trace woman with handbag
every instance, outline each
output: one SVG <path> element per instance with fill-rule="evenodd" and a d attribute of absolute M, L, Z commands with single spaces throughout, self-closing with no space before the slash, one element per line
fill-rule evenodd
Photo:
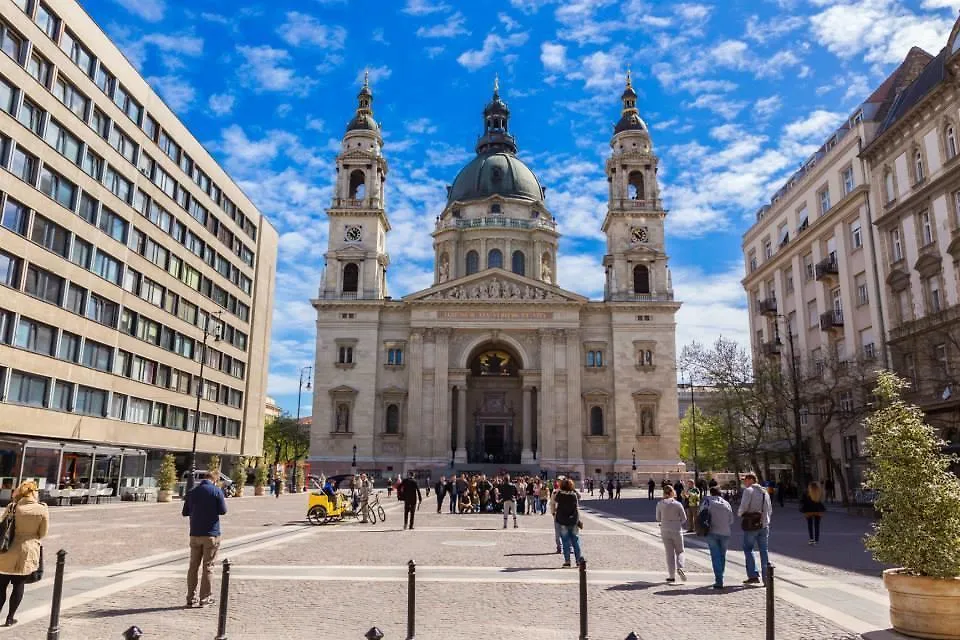
<path fill-rule="evenodd" d="M 578 566 L 582 558 L 579 536 L 579 530 L 582 526 L 579 511 L 579 497 L 575 490 L 575 485 L 573 480 L 569 478 L 564 478 L 559 489 L 555 494 L 556 509 L 555 514 L 555 520 L 562 545 L 564 560 L 562 567 L 566 568 L 571 567 L 570 556 L 572 550 Z"/>
<path fill-rule="evenodd" d="M 808 544 L 815 545 L 819 543 L 821 518 L 826 510 L 823 500 L 823 492 L 819 484 L 815 481 L 809 483 L 807 490 L 801 500 L 800 510 L 804 515 L 807 521 L 809 540 Z"/>
<path fill-rule="evenodd" d="M 42 577 L 43 565 L 41 539 L 47 535 L 49 520 L 48 505 L 39 502 L 37 486 L 34 482 L 28 481 L 21 484 L 0 519 L 0 532 L 3 536 L 0 545 L 8 548 L 0 554 L 0 611 L 6 601 L 7 587 L 12 585 L 9 609 L 4 626 L 8 627 L 16 624 L 15 614 L 21 603 L 23 597 L 25 584 L 36 582 Z"/>

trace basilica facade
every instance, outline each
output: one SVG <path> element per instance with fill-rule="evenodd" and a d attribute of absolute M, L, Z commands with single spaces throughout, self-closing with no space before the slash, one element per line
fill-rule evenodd
<path fill-rule="evenodd" d="M 384 192 L 388 171 L 379 124 L 373 119 L 371 90 L 364 84 L 337 158 L 335 192 L 328 214 L 330 227 L 325 270 L 314 306 L 318 315 L 310 463 L 312 472 L 345 473 L 358 469 L 380 477 L 409 472 L 437 477 L 452 470 L 519 470 L 583 476 L 676 470 L 679 448 L 675 356 L 675 302 L 665 249 L 664 218 L 657 181 L 657 159 L 628 76 L 605 167 L 609 188 L 608 208 L 601 228 L 607 239 L 605 255 L 596 257 L 606 271 L 605 299 L 596 302 L 563 288 L 557 280 L 558 247 L 561 235 L 538 178 L 517 156 L 517 145 L 509 126 L 510 111 L 496 90 L 483 111 L 483 128 L 474 157 L 453 179 L 443 212 L 424 212 L 424 219 L 433 221 L 434 281 L 431 287 L 394 300 L 388 293 L 390 215 Z"/>

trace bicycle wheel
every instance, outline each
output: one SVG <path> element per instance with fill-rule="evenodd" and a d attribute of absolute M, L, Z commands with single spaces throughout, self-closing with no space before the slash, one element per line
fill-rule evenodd
<path fill-rule="evenodd" d="M 377 511 L 379 518 L 381 522 L 385 522 L 385 512 L 382 506 L 378 506 Z"/>
<path fill-rule="evenodd" d="M 377 524 L 377 514 L 373 508 L 368 508 L 367 511 L 368 520 L 370 524 Z"/>

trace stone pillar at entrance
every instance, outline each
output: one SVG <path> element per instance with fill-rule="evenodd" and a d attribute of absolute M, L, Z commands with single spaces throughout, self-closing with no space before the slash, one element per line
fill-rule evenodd
<path fill-rule="evenodd" d="M 408 434 L 411 443 L 415 447 L 419 447 L 423 435 L 422 428 L 422 390 L 423 380 L 422 367 L 423 335 L 421 329 L 413 329 L 410 335 L 409 361 L 410 367 L 409 387 Z M 407 452 L 416 451 L 415 455 L 422 455 L 419 448 L 410 448 Z"/>
<path fill-rule="evenodd" d="M 457 387 L 458 396 L 457 435 L 457 445 L 455 453 L 455 462 L 464 464 L 467 460 L 466 443 L 467 417 L 467 390 L 465 384 Z"/>
<path fill-rule="evenodd" d="M 522 441 L 521 464 L 529 464 L 534 462 L 532 447 L 532 427 L 531 423 L 532 417 L 532 409 L 531 405 L 532 399 L 532 387 L 524 386 L 522 391 L 523 395 L 522 416 Z"/>
<path fill-rule="evenodd" d="M 555 409 L 554 404 L 556 396 L 555 381 L 555 343 L 556 329 L 540 329 L 541 367 L 541 386 L 538 395 L 540 402 L 540 437 L 538 441 L 539 459 L 541 465 L 545 464 L 556 465 Z"/>
<path fill-rule="evenodd" d="M 449 405 L 450 395 L 448 385 L 448 374 L 449 370 L 448 351 L 450 328 L 437 328 L 435 332 L 435 378 L 434 411 L 435 430 L 433 438 L 434 442 L 434 456 L 444 458 L 451 451 Z"/>

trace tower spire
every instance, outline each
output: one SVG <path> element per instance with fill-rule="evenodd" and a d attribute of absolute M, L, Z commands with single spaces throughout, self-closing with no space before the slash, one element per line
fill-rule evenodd
<path fill-rule="evenodd" d="M 373 118 L 372 105 L 373 95 L 369 85 L 369 69 L 364 69 L 364 75 L 363 84 L 357 96 L 358 103 L 355 115 L 347 127 L 348 131 L 360 129 L 365 129 L 379 131 L 379 127 Z"/>
<path fill-rule="evenodd" d="M 622 104 L 621 119 L 615 126 L 615 133 L 619 133 L 626 130 L 645 130 L 645 125 L 639 115 L 637 104 L 637 94 L 632 85 L 632 73 L 629 64 L 626 71 L 625 84 L 625 88 L 621 96 Z"/>
<path fill-rule="evenodd" d="M 496 97 L 498 97 L 499 93 L 499 78 L 498 73 L 495 73 L 494 84 L 493 89 L 495 98 Z"/>

